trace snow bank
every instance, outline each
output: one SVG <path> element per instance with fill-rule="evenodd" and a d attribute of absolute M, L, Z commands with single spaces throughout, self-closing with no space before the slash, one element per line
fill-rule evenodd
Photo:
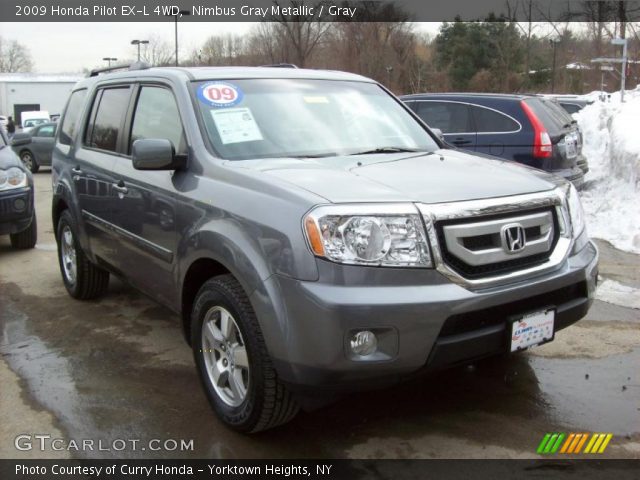
<path fill-rule="evenodd" d="M 610 241 L 615 247 L 629 252 L 640 253 L 640 89 L 626 92 L 625 103 L 621 103 L 619 93 L 612 94 L 609 102 L 598 101 L 575 114 L 584 136 L 583 153 L 589 161 L 590 171 L 587 175 L 585 189 L 581 192 L 590 236 Z"/>

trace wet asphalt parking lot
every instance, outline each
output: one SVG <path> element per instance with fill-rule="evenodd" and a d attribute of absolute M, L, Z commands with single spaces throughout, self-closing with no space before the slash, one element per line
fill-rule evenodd
<path fill-rule="evenodd" d="M 585 319 L 558 334 L 554 342 L 508 358 L 494 359 L 447 371 L 386 390 L 354 394 L 320 410 L 300 414 L 291 424 L 250 437 L 228 431 L 214 416 L 201 389 L 189 349 L 182 336 L 177 316 L 112 277 L 108 294 L 97 302 L 78 302 L 67 295 L 60 278 L 50 216 L 51 181 L 48 168 L 35 175 L 39 241 L 35 251 L 12 250 L 7 236 L 0 239 L 0 458 L 112 457 L 116 458 L 183 457 L 234 458 L 536 458 L 535 450 L 546 432 L 613 432 L 613 437 L 602 458 L 640 458 L 640 255 L 627 254 L 599 241 L 601 283 L 610 280 Z M 89 439 L 96 441 L 94 451 L 15 450 L 14 440 L 18 434 L 44 434 L 66 441 Z M 193 450 L 152 451 L 147 448 L 150 439 L 193 440 Z M 128 440 L 124 451 L 97 451 L 99 439 L 103 448 L 111 448 L 117 439 Z M 140 440 L 134 451 L 131 440 Z"/>

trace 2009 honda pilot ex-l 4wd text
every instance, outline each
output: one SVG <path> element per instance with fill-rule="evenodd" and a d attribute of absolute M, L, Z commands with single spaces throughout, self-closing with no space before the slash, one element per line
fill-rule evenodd
<path fill-rule="evenodd" d="M 203 385 L 214 410 L 227 425 L 241 431 L 258 431 L 289 421 L 311 392 L 361 389 L 388 384 L 418 373 L 526 348 L 552 340 L 556 331 L 584 317 L 591 303 L 597 275 L 597 249 L 588 239 L 577 191 L 564 180 L 524 166 L 449 149 L 398 99 L 372 80 L 346 73 L 296 69 L 235 67 L 194 69 L 154 68 L 98 75 L 82 81 L 73 89 L 57 135 L 53 158 L 53 218 L 63 281 L 70 295 L 83 300 L 105 293 L 110 272 L 180 314 Z"/>

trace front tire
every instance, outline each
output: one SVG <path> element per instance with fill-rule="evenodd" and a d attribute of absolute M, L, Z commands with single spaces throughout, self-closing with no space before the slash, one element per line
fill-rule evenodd
<path fill-rule="evenodd" d="M 242 287 L 232 275 L 222 275 L 207 281 L 198 292 L 192 312 L 191 335 L 195 361 L 201 380 L 209 401 L 219 418 L 232 429 L 243 432 L 258 432 L 286 423 L 296 415 L 299 409 L 298 403 L 279 380 L 268 353 L 254 312 Z"/>
<path fill-rule="evenodd" d="M 12 247 L 20 249 L 30 249 L 34 248 L 37 242 L 37 225 L 35 211 L 32 216 L 32 220 L 28 228 L 22 231 L 15 234 L 10 234 L 10 240 Z"/>
<path fill-rule="evenodd" d="M 56 237 L 58 248 L 58 256 L 60 269 L 65 287 L 70 295 L 75 298 L 85 300 L 97 298 L 105 292 L 108 286 L 109 273 L 90 262 L 84 253 L 77 239 L 77 225 L 69 211 L 65 210 L 60 217 L 57 228 Z"/>
<path fill-rule="evenodd" d="M 37 173 L 39 170 L 39 165 L 35 159 L 35 158 L 31 152 L 27 150 L 20 153 L 20 158 L 25 167 L 29 169 L 33 173 Z"/>

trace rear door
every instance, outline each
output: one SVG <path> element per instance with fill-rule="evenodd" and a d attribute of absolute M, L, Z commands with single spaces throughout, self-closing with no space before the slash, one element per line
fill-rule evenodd
<path fill-rule="evenodd" d="M 469 106 L 477 132 L 476 151 L 487 154 L 508 159 L 513 159 L 513 147 L 519 147 L 523 140 L 520 135 L 523 126 L 514 118 L 506 113 L 496 109 L 480 105 L 474 104 Z"/>
<path fill-rule="evenodd" d="M 113 186 L 116 182 L 113 170 L 116 160 L 122 151 L 124 123 L 130 100 L 131 85 L 114 85 L 98 89 L 93 99 L 90 115 L 81 146 L 76 151 L 72 166 L 72 173 L 78 202 L 92 253 L 100 259 L 111 265 L 115 264 L 115 256 L 117 252 L 117 239 L 114 231 L 112 209 Z"/>
<path fill-rule="evenodd" d="M 476 134 L 468 103 L 440 100 L 417 100 L 412 107 L 419 117 L 432 128 L 437 128 L 441 130 L 447 143 L 466 150 L 475 150 L 476 146 Z"/>
<path fill-rule="evenodd" d="M 140 139 L 167 139 L 171 141 L 177 155 L 187 155 L 187 145 L 179 111 L 173 92 L 169 86 L 158 84 L 141 84 L 135 88 L 135 107 L 127 125 L 127 155 L 118 159 L 115 166 L 118 195 L 113 204 L 113 221 L 119 236 L 119 251 L 117 269 L 123 272 L 129 280 L 139 288 L 163 303 L 173 304 L 177 301 L 173 280 L 177 245 L 176 216 L 177 191 L 176 184 L 184 173 L 171 171 L 142 171 L 134 169 L 130 155 L 133 143 Z"/>
<path fill-rule="evenodd" d="M 56 128 L 56 124 L 48 124 L 36 128 L 36 130 L 32 136 L 32 146 L 33 152 L 39 165 L 51 165 L 51 160 L 53 148 Z"/>

